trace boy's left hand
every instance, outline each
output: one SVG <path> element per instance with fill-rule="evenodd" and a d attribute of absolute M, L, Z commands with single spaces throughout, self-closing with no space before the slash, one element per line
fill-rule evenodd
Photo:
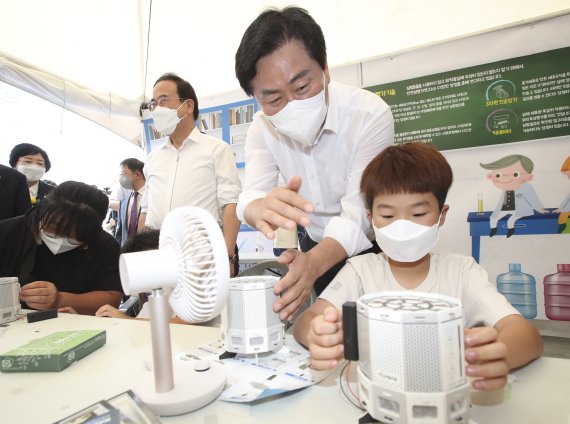
<path fill-rule="evenodd" d="M 509 368 L 506 361 L 507 351 L 506 345 L 502 342 L 498 341 L 498 331 L 492 327 L 480 327 L 466 330 L 465 335 L 465 355 L 467 363 L 467 375 L 473 379 L 472 384 L 475 389 L 486 391 L 498 390 L 506 385 Z"/>

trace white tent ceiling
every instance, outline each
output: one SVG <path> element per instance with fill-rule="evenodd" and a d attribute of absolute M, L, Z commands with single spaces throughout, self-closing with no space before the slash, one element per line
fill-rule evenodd
<path fill-rule="evenodd" d="M 0 0 L 0 80 L 23 89 L 92 120 L 136 144 L 140 142 L 138 106 L 144 94 L 149 95 L 154 81 L 165 72 L 175 72 L 191 82 L 196 90 L 200 101 L 214 98 L 217 94 L 240 89 L 234 75 L 234 55 L 244 30 L 260 11 L 270 6 L 280 7 L 293 3 L 307 9 L 322 27 L 327 41 L 329 63 L 331 67 L 515 24 L 531 22 L 542 17 L 569 11 L 569 0 L 505 0 L 500 2 L 484 0 L 474 3 L 470 0 L 316 0 L 281 1 L 250 0 L 238 2 L 234 0 L 95 0 Z"/>

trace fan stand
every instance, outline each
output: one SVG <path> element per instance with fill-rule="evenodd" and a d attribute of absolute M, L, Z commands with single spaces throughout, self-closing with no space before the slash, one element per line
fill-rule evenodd
<path fill-rule="evenodd" d="M 168 299 L 161 288 L 153 290 L 149 298 L 152 345 L 153 349 L 154 381 L 148 375 L 140 381 L 135 390 L 136 393 L 141 399 L 156 415 L 163 416 L 181 415 L 199 409 L 216 399 L 223 389 L 226 381 L 226 372 L 224 367 L 220 362 L 197 361 L 177 361 L 173 367 L 169 322 L 169 306 Z"/>

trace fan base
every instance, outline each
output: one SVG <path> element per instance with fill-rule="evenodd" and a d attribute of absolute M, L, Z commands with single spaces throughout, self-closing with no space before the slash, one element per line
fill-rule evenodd
<path fill-rule="evenodd" d="M 209 369 L 202 371 L 196 371 L 204 361 L 183 361 L 175 359 L 173 365 L 174 383 L 175 387 L 170 391 L 162 393 L 156 392 L 153 373 L 142 380 L 134 391 L 149 408 L 158 416 L 171 416 L 184 414 L 201 408 L 215 400 L 224 388 L 227 373 L 223 364 L 216 362 L 208 362 Z"/>

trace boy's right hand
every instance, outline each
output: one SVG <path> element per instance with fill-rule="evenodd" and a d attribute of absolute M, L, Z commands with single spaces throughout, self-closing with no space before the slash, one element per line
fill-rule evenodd
<path fill-rule="evenodd" d="M 95 316 L 100 317 L 125 318 L 128 319 L 128 318 L 132 318 L 110 305 L 107 304 L 102 306 L 96 311 Z"/>
<path fill-rule="evenodd" d="M 335 368 L 343 357 L 344 349 L 343 341 L 342 320 L 341 313 L 334 307 L 331 306 L 326 308 L 322 315 L 318 315 L 311 320 L 308 336 L 308 345 L 311 356 L 311 367 L 318 370 L 323 370 Z"/>

